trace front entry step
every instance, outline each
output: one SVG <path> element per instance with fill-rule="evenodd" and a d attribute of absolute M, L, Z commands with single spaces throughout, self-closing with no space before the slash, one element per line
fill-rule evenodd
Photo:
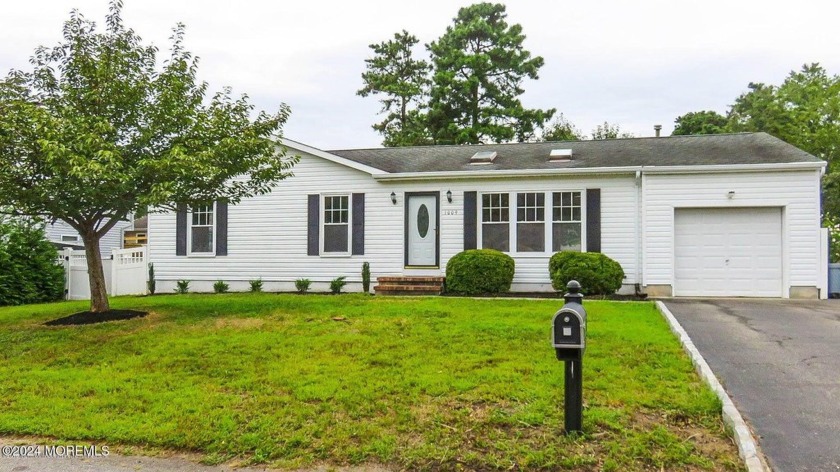
<path fill-rule="evenodd" d="M 443 292 L 445 277 L 431 277 L 413 276 L 409 277 L 395 276 L 377 277 L 378 285 L 374 286 L 375 294 L 380 295 L 439 295 Z"/>

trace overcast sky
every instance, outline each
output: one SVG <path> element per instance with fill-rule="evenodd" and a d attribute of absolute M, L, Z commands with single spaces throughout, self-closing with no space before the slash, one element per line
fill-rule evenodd
<path fill-rule="evenodd" d="M 521 24 L 527 37 L 524 47 L 545 60 L 539 80 L 526 82 L 522 100 L 526 107 L 556 108 L 586 133 L 605 120 L 639 136 L 653 135 L 653 124 L 662 123 L 664 135 L 670 134 L 675 116 L 708 108 L 723 113 L 750 81 L 780 84 L 789 71 L 809 62 L 820 62 L 833 74 L 840 73 L 840 35 L 837 31 L 840 2 L 804 0 L 793 2 L 758 0 L 651 1 L 513 0 L 507 2 L 508 22 Z M 228 84 L 238 93 L 248 93 L 258 108 L 274 112 L 282 101 L 290 105 L 293 113 L 283 132 L 286 137 L 323 149 L 378 147 L 382 139 L 369 126 L 379 120 L 377 99 L 356 97 L 370 44 L 388 39 L 403 28 L 416 35 L 424 44 L 439 38 L 460 7 L 474 2 L 458 0 L 241 1 L 125 0 L 124 19 L 144 40 L 166 50 L 171 29 L 178 21 L 187 24 L 186 48 L 201 58 L 200 75 L 214 91 Z M 107 0 L 29 0 L 4 2 L 0 20 L 0 72 L 28 67 L 28 60 L 37 45 L 55 45 L 60 40 L 61 27 L 73 7 L 102 25 L 107 8 Z"/>

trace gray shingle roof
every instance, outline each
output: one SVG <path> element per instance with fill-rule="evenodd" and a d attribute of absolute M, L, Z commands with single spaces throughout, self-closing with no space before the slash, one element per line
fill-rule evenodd
<path fill-rule="evenodd" d="M 818 158 L 773 136 L 763 133 L 750 133 L 652 138 L 636 138 L 589 141 L 439 146 L 338 150 L 327 152 L 391 173 L 422 172 L 469 172 L 473 171 L 656 166 L 759 164 L 821 162 Z M 470 157 L 478 151 L 496 151 L 499 156 L 490 164 L 470 165 Z M 573 149 L 573 159 L 569 162 L 548 162 L 551 149 Z"/>

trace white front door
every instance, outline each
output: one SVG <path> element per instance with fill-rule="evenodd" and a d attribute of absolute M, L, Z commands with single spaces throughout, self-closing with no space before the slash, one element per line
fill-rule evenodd
<path fill-rule="evenodd" d="M 438 266 L 438 250 L 437 239 L 438 226 L 437 195 L 407 195 L 406 227 L 407 231 L 406 245 L 406 261 L 408 266 Z"/>
<path fill-rule="evenodd" d="M 709 208 L 705 209 L 676 209 L 675 214 L 675 296 L 723 296 L 782 297 L 782 217 L 780 208 Z"/>

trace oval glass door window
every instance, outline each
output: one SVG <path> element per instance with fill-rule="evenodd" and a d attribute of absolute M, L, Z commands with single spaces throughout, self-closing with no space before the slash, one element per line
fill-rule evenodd
<path fill-rule="evenodd" d="M 421 238 L 425 238 L 428 233 L 429 227 L 429 212 L 427 206 L 422 203 L 418 210 L 417 215 L 417 226 L 419 234 Z"/>

